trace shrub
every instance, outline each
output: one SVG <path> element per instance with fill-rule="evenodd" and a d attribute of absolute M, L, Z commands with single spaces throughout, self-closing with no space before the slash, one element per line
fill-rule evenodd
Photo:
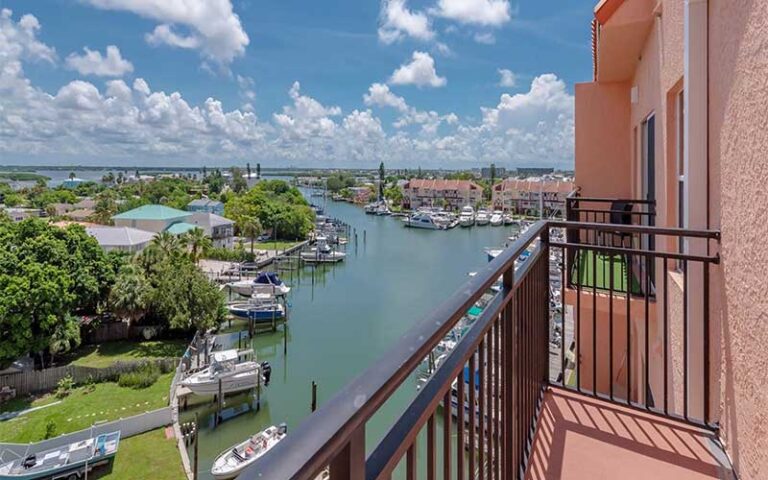
<path fill-rule="evenodd" d="M 125 387 L 137 389 L 147 388 L 153 385 L 158 379 L 161 374 L 161 371 L 159 367 L 153 363 L 146 363 L 134 371 L 122 374 L 119 376 L 118 383 L 121 387 Z"/>
<path fill-rule="evenodd" d="M 206 254 L 206 258 L 214 260 L 233 262 L 243 262 L 254 261 L 255 255 L 241 248 L 230 249 L 224 248 L 211 248 Z"/>
<path fill-rule="evenodd" d="M 71 376 L 67 374 L 67 376 L 60 379 L 57 385 L 56 397 L 60 399 L 68 396 L 74 386 L 74 382 Z"/>
<path fill-rule="evenodd" d="M 54 437 L 57 436 L 57 429 L 56 424 L 53 420 L 49 420 L 46 424 L 45 428 L 45 432 L 44 439 L 49 439 Z"/>

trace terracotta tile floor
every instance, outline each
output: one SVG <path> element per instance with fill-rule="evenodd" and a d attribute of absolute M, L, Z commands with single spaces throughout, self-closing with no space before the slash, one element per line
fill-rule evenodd
<path fill-rule="evenodd" d="M 729 470 L 722 466 L 727 460 L 711 433 L 683 423 L 636 411 L 599 400 L 558 389 L 551 389 L 546 394 L 533 447 L 533 453 L 526 475 L 526 480 L 564 479 L 571 480 L 582 479 L 589 480 L 612 479 L 626 480 L 647 479 L 657 480 L 670 479 L 677 480 L 731 478 Z"/>

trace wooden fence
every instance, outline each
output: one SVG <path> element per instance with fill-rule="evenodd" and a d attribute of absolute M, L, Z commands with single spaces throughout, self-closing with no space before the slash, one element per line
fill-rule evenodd
<path fill-rule="evenodd" d="M 177 360 L 172 358 L 162 358 L 164 359 L 146 360 L 131 362 L 117 362 L 108 367 L 100 368 L 72 365 L 57 367 L 41 370 L 32 370 L 0 376 L 0 387 L 8 386 L 15 389 L 18 396 L 52 391 L 56 389 L 60 380 L 68 376 L 72 377 L 74 383 L 79 384 L 91 382 L 115 381 L 121 374 L 134 371 L 146 363 L 156 363 L 164 373 L 175 370 Z"/>

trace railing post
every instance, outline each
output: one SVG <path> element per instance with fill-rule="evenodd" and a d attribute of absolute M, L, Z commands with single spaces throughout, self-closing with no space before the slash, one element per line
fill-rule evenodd
<path fill-rule="evenodd" d="M 348 442 L 336 456 L 332 460 L 330 464 L 330 480 L 365 480 L 365 428 L 362 424 L 351 435 Z"/>
<path fill-rule="evenodd" d="M 502 315 L 502 329 L 503 337 L 501 345 L 503 364 L 503 403 L 501 419 L 502 423 L 502 450 L 501 454 L 502 466 L 502 479 L 507 480 L 515 480 L 520 462 L 520 446 L 516 444 L 517 430 L 514 426 L 520 422 L 518 403 L 518 385 L 520 380 L 516 368 L 519 362 L 519 349 L 517 343 L 519 331 L 518 319 L 516 314 L 517 304 L 517 294 L 514 288 L 514 264 L 503 275 L 503 295 L 510 295 L 510 300 L 504 308 Z"/>

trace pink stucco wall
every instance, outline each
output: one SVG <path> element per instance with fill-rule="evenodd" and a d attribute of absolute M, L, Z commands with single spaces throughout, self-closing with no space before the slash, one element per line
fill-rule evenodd
<path fill-rule="evenodd" d="M 742 479 L 768 479 L 768 324 L 768 186 L 768 2 L 761 0 L 709 0 L 709 33 L 710 97 L 709 120 L 710 180 L 711 187 L 710 216 L 713 226 L 722 229 L 722 279 L 724 283 L 718 299 L 721 304 L 720 335 L 722 339 L 721 363 L 722 367 L 721 383 L 722 433 L 729 453 Z"/>

